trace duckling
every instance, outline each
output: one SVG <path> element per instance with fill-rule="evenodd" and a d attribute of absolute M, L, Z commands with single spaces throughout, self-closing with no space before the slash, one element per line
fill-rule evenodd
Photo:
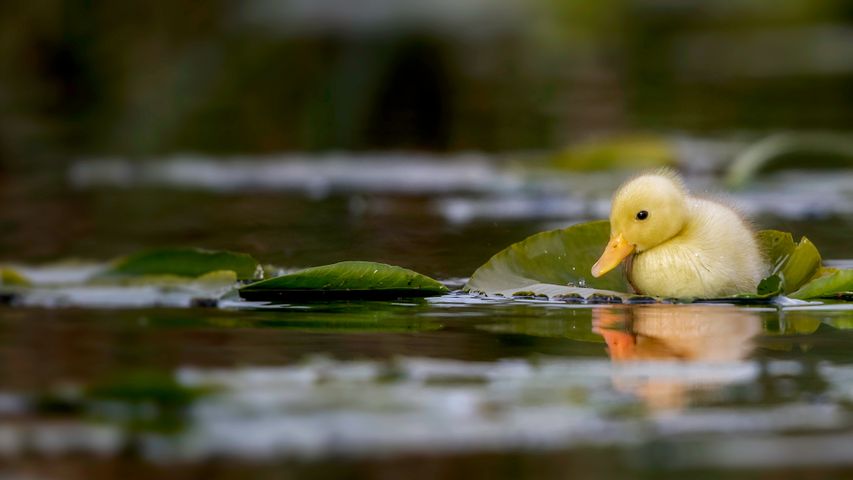
<path fill-rule="evenodd" d="M 610 217 L 611 229 L 610 241 L 590 272 L 595 277 L 600 277 L 629 257 L 628 280 L 639 294 L 679 298 L 713 298 L 754 291 L 767 269 L 751 226 L 733 209 L 716 201 L 690 195 L 679 176 L 672 171 L 663 170 L 634 178 L 618 189 L 613 198 Z"/>

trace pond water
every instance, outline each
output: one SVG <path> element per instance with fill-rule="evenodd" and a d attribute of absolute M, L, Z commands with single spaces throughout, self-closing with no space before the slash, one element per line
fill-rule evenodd
<path fill-rule="evenodd" d="M 533 478 L 576 475 L 626 477 L 789 478 L 790 471 L 819 478 L 844 478 L 853 464 L 853 308 L 850 303 L 779 302 L 766 305 L 574 305 L 524 300 L 487 300 L 456 292 L 437 298 L 388 302 L 332 302 L 272 305 L 229 300 L 215 308 L 189 307 L 190 296 L 144 286 L 46 288 L 0 309 L 0 474 L 40 478 L 238 478 L 444 477 Z M 173 159 L 150 165 L 92 159 L 41 177 L 0 177 L 0 263 L 15 265 L 39 284 L 72 282 L 111 258 L 150 246 L 189 245 L 249 252 L 264 263 L 293 268 L 360 258 L 410 267 L 455 287 L 498 250 L 535 232 L 606 215 L 608 198 L 620 175 L 525 175 L 474 155 L 461 159 L 405 158 L 417 168 L 391 168 L 393 158 L 363 159 L 360 168 L 341 169 L 340 159 L 301 163 L 295 158 L 243 160 L 236 178 L 234 161 Z M 733 198 L 762 226 L 808 235 L 829 261 L 850 267 L 853 220 L 850 172 L 782 174 L 765 177 Z M 698 188 L 718 189 L 712 177 L 696 175 L 687 180 Z M 362 172 L 384 172 L 379 182 Z"/>

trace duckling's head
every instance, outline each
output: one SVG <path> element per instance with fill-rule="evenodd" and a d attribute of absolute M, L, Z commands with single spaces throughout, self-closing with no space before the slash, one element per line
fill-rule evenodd
<path fill-rule="evenodd" d="M 613 269 L 632 253 L 645 251 L 663 243 L 677 235 L 684 227 L 687 217 L 687 193 L 679 176 L 669 170 L 656 173 L 643 175 L 625 183 L 614 195 L 610 213 L 611 233 L 610 240 L 602 255 L 592 268 L 593 276 L 598 277 Z"/>

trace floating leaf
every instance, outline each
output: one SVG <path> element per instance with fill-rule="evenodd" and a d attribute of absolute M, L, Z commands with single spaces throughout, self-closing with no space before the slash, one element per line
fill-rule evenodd
<path fill-rule="evenodd" d="M 821 160 L 824 164 L 836 166 L 853 166 L 853 143 L 849 136 L 824 133 L 812 134 L 795 134 L 787 133 L 774 135 L 763 139 L 749 146 L 738 154 L 730 166 L 726 178 L 726 183 L 731 187 L 741 187 L 753 178 L 756 173 L 770 165 L 793 157 L 800 160 L 794 164 L 813 167 L 816 160 Z"/>
<path fill-rule="evenodd" d="M 190 248 L 164 248 L 143 251 L 120 259 L 104 274 L 108 276 L 136 276 L 169 275 L 195 278 L 215 271 L 230 270 L 236 273 L 238 279 L 247 279 L 255 276 L 259 263 L 249 255 L 241 253 Z"/>
<path fill-rule="evenodd" d="M 512 245 L 498 253 L 474 272 L 465 287 L 466 291 L 490 295 L 515 296 L 526 293 L 554 298 L 558 296 L 570 297 L 577 295 L 586 298 L 596 293 L 617 298 L 626 297 L 629 286 L 624 277 L 622 265 L 600 278 L 594 278 L 590 271 L 609 238 L 609 221 L 597 221 L 572 226 L 567 228 L 539 233 Z"/>
<path fill-rule="evenodd" d="M 782 282 L 781 277 L 777 274 L 773 274 L 766 278 L 761 281 L 757 287 L 757 296 L 766 296 L 777 295 L 782 289 Z"/>
<path fill-rule="evenodd" d="M 757 233 L 756 237 L 760 249 L 764 255 L 770 267 L 770 275 L 776 274 L 782 270 L 782 268 L 790 257 L 794 250 L 795 246 L 792 235 L 789 233 L 776 230 L 762 230 Z"/>
<path fill-rule="evenodd" d="M 13 269 L 9 268 L 0 268 L 0 285 L 7 286 L 30 286 L 30 281 L 26 277 L 17 271 Z"/>
<path fill-rule="evenodd" d="M 251 284 L 239 290 L 240 297 L 251 300 L 272 300 L 293 299 L 297 300 L 346 298 L 353 299 L 384 299 L 402 297 L 423 297 L 440 295 L 449 291 L 444 285 L 430 278 L 408 269 L 374 262 L 356 261 L 346 261 L 335 264 L 311 268 Z"/>
<path fill-rule="evenodd" d="M 791 293 L 799 288 L 815 276 L 821 267 L 821 257 L 816 247 L 806 237 L 802 237 L 799 243 L 795 244 L 790 233 L 773 230 L 763 230 L 758 233 L 757 238 L 760 246 L 770 266 L 770 275 L 761 282 L 758 289 L 760 294 L 774 293 L 768 289 L 768 282 L 775 276 L 780 280 L 778 293 Z"/>
<path fill-rule="evenodd" d="M 677 155 L 671 144 L 666 140 L 659 137 L 634 135 L 634 136 L 615 137 L 582 144 L 568 148 L 552 156 L 550 160 L 554 167 L 565 169 L 587 171 L 620 168 L 640 169 L 674 165 L 677 159 Z"/>
<path fill-rule="evenodd" d="M 803 237 L 795 248 L 791 256 L 786 263 L 781 272 L 781 276 L 783 284 L 783 292 L 787 294 L 797 290 L 814 276 L 821 266 L 821 258 L 817 249 L 807 238 Z"/>
<path fill-rule="evenodd" d="M 853 292 L 853 269 L 843 269 L 819 277 L 807 283 L 799 289 L 789 295 L 791 298 L 804 299 L 826 297 L 831 297 L 846 293 Z"/>

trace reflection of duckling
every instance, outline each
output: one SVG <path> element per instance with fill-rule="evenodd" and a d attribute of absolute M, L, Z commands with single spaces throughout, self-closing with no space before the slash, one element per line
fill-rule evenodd
<path fill-rule="evenodd" d="M 600 258 L 592 268 L 593 276 L 598 277 L 613 269 L 629 255 L 634 254 L 629 271 L 629 279 L 636 290 L 644 294 L 671 297 L 694 297 L 709 298 L 754 291 L 766 268 L 752 230 L 734 210 L 717 202 L 689 195 L 678 176 L 668 171 L 662 172 L 640 176 L 623 185 L 614 196 L 610 215 L 611 239 Z"/>
<path fill-rule="evenodd" d="M 629 309 L 619 308 L 597 309 L 593 311 L 595 331 L 604 337 L 613 363 L 677 361 L 681 363 L 728 363 L 742 361 L 751 353 L 753 346 L 752 339 L 760 332 L 761 326 L 758 316 L 745 310 L 726 306 L 692 305 L 651 305 Z M 617 374 L 613 384 L 621 390 L 629 391 L 643 398 L 650 407 L 658 409 L 680 407 L 685 403 L 689 392 L 716 388 L 732 380 L 726 371 L 715 368 L 711 370 L 687 371 L 680 376 L 666 369 L 657 377 L 654 370 L 644 371 L 642 376 Z"/>

